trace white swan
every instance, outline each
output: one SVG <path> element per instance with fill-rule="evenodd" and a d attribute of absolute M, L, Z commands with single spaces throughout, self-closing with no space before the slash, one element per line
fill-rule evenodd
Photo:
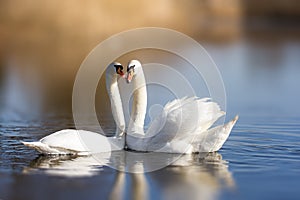
<path fill-rule="evenodd" d="M 33 148 L 43 154 L 71 154 L 84 155 L 92 153 L 109 152 L 112 150 L 122 150 L 125 145 L 125 134 L 123 134 L 125 130 L 125 123 L 122 105 L 117 81 L 120 76 L 124 77 L 123 67 L 120 63 L 114 62 L 109 65 L 106 70 L 106 85 L 109 97 L 110 97 L 113 116 L 115 120 L 117 129 L 116 130 L 116 137 L 107 137 L 100 134 L 89 131 L 69 129 L 61 130 L 45 137 L 40 140 L 36 142 L 26 142 L 20 141 L 25 145 L 29 147 Z"/>
<path fill-rule="evenodd" d="M 132 81 L 134 85 L 133 102 L 130 122 L 127 130 L 126 143 L 128 148 L 137 151 L 150 151 L 174 153 L 184 153 L 209 152 L 218 151 L 222 146 L 228 137 L 232 128 L 238 119 L 238 115 L 231 121 L 223 126 L 219 126 L 209 129 L 216 121 L 218 119 L 225 114 L 216 103 L 212 102 L 207 98 L 201 99 L 194 97 L 178 99 L 172 101 L 165 105 L 164 109 L 162 111 L 152 122 L 146 132 L 144 132 L 144 123 L 147 106 L 147 92 L 144 75 L 141 63 L 137 60 L 131 60 L 127 67 L 127 74 L 126 78 L 128 83 Z"/>

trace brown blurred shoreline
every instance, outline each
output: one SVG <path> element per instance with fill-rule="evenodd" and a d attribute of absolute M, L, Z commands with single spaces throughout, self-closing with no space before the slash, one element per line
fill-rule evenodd
<path fill-rule="evenodd" d="M 20 74 L 20 82 L 25 86 L 19 90 L 30 90 L 35 87 L 42 92 L 43 101 L 54 106 L 70 104 L 73 84 L 77 70 L 85 57 L 98 43 L 112 35 L 125 30 L 147 26 L 171 28 L 184 33 L 201 42 L 218 44 L 229 43 L 245 38 L 249 40 L 279 42 L 292 38 L 299 39 L 300 34 L 300 0 L 267 0 L 263 1 L 255 0 L 207 0 L 173 1 L 169 0 L 157 1 L 143 1 L 131 0 L 127 1 L 93 0 L 87 2 L 67 0 L 61 1 L 5 0 L 0 2 L 0 73 L 2 101 L 5 87 L 9 89 L 7 79 L 11 67 L 14 73 Z"/>

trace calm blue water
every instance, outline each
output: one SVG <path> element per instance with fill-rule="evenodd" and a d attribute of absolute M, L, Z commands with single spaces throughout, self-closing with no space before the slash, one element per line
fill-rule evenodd
<path fill-rule="evenodd" d="M 49 113 L 37 118 L 29 117 L 22 113 L 1 115 L 0 128 L 0 199 L 64 199 L 68 198 L 77 199 L 193 199 L 298 199 L 300 194 L 299 186 L 300 180 L 300 106 L 299 77 L 300 73 L 299 62 L 300 43 L 296 41 L 273 45 L 258 42 L 254 44 L 250 41 L 241 41 L 235 44 L 218 46 L 210 45 L 204 45 L 210 53 L 218 66 L 224 79 L 227 95 L 227 121 L 239 113 L 240 117 L 228 140 L 219 152 L 182 157 L 179 161 L 170 166 L 154 172 L 143 174 L 128 174 L 120 172 L 105 166 L 99 166 L 91 157 L 60 157 L 62 158 L 40 156 L 36 152 L 21 145 L 18 140 L 25 140 L 30 141 L 39 139 L 57 130 L 74 127 L 71 114 L 61 113 Z M 118 158 L 127 156 L 125 151 L 112 156 Z M 109 120 L 106 125 L 109 126 Z"/>

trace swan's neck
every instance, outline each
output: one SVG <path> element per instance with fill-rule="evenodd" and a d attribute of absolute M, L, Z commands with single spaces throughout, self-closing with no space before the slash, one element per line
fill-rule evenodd
<path fill-rule="evenodd" d="M 133 102 L 130 123 L 128 129 L 129 133 L 133 133 L 140 134 L 144 135 L 144 124 L 147 106 L 147 92 L 145 79 L 144 74 L 142 69 L 140 68 L 136 76 L 133 80 L 134 89 L 133 98 Z"/>
<path fill-rule="evenodd" d="M 123 110 L 122 103 L 119 91 L 118 84 L 118 80 L 117 75 L 109 76 L 109 75 L 105 77 L 107 78 L 106 83 L 107 89 L 111 104 L 112 113 L 116 124 L 116 136 L 122 136 L 125 130 L 125 123 Z"/>

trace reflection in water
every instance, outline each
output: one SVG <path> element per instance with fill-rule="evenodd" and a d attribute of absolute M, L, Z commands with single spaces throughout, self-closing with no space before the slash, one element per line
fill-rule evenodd
<path fill-rule="evenodd" d="M 99 161 L 94 158 L 90 156 L 82 157 L 68 155 L 64 156 L 44 156 L 40 155 L 39 157 L 33 160 L 30 164 L 30 166 L 24 169 L 22 173 L 44 173 L 48 175 L 62 176 L 67 177 L 82 177 L 95 175 L 102 169 L 98 167 L 100 165 Z"/>
<path fill-rule="evenodd" d="M 221 155 L 217 153 L 210 153 L 206 154 L 202 154 L 184 155 L 168 166 L 162 169 L 148 173 L 124 173 L 123 171 L 113 170 L 116 174 L 111 176 L 114 180 L 109 195 L 109 199 L 122 199 L 125 195 L 125 199 L 150 199 L 153 195 L 157 195 L 165 199 L 213 199 L 217 198 L 219 193 L 222 188 L 230 188 L 234 187 L 234 181 L 232 176 L 228 169 L 227 162 L 223 160 Z M 162 162 L 168 162 L 174 158 L 178 158 L 179 155 L 160 153 L 152 154 L 146 159 L 134 162 L 132 161 L 139 155 L 147 158 L 147 154 L 127 151 L 118 151 L 111 154 L 105 154 L 93 156 L 79 157 L 70 156 L 54 157 L 49 157 L 41 156 L 31 162 L 30 166 L 24 169 L 22 173 L 43 173 L 50 175 L 69 177 L 82 177 L 91 176 L 99 174 L 104 170 L 103 166 L 114 163 L 113 167 L 118 165 L 120 170 L 129 169 L 132 171 L 141 172 L 151 164 L 150 159 Z"/>
<path fill-rule="evenodd" d="M 167 180 L 167 183 L 163 189 L 163 199 L 217 199 L 221 189 L 224 188 L 234 188 L 234 181 L 232 176 L 228 169 L 228 165 L 226 163 L 222 158 L 220 154 L 216 153 L 209 153 L 211 154 L 201 155 L 201 154 L 189 156 L 187 155 L 183 157 L 177 162 L 173 164 L 173 167 L 167 168 L 165 173 L 158 174 L 158 176 L 162 176 L 161 179 Z"/>

